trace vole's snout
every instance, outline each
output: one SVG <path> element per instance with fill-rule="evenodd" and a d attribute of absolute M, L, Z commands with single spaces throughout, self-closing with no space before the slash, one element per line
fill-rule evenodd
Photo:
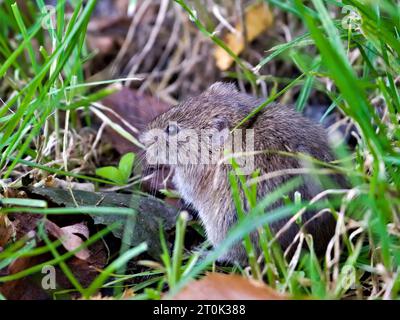
<path fill-rule="evenodd" d="M 147 131 L 144 131 L 138 138 L 139 142 L 145 147 L 145 149 L 149 148 L 154 139 L 151 138 L 151 134 Z"/>
<path fill-rule="evenodd" d="M 139 135 L 138 140 L 138 141 L 146 147 L 145 142 L 143 138 L 144 133 L 143 135 L 143 133 Z"/>

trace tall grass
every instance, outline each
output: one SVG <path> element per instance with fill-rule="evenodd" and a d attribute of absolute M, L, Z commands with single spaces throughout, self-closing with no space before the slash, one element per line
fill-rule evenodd
<path fill-rule="evenodd" d="M 71 127 L 78 130 L 78 108 L 90 106 L 94 102 L 111 93 L 110 89 L 98 89 L 93 91 L 93 87 L 102 85 L 119 80 L 90 83 L 85 82 L 83 64 L 91 56 L 85 46 L 86 30 L 97 0 L 69 2 L 73 9 L 69 17 L 65 17 L 66 0 L 58 1 L 54 11 L 49 11 L 43 0 L 22 2 L 3 1 L 0 7 L 1 22 L 0 29 L 0 72 L 2 91 L 0 110 L 0 180 L 3 192 L 9 187 L 21 187 L 21 173 L 34 169 L 50 174 L 97 183 L 111 183 L 99 178 L 73 173 L 66 158 L 67 146 L 65 141 Z M 35 239 L 25 237 L 3 249 L 0 255 L 0 268 L 5 268 L 17 259 L 51 253 L 55 258 L 17 273 L 0 277 L 0 283 L 17 280 L 41 271 L 43 266 L 52 265 L 59 265 L 75 289 L 85 297 L 93 295 L 109 276 L 133 257 L 146 250 L 145 244 L 126 250 L 101 273 L 88 288 L 83 288 L 65 262 L 81 249 L 99 241 L 117 225 L 111 226 L 93 235 L 77 249 L 60 255 L 56 249 L 60 245 L 60 241 L 50 242 L 42 225 L 38 227 L 38 238 L 44 241 L 46 245 L 38 248 Z M 0 215 L 15 212 L 37 213 L 46 216 L 52 214 L 80 214 L 84 213 L 105 214 L 113 213 L 131 216 L 135 214 L 134 209 L 81 207 L 73 208 L 47 208 L 46 202 L 30 199 L 1 199 Z M 50 145 L 51 153 L 44 153 L 45 148 Z M 91 119 L 87 112 L 86 122 L 90 125 Z"/>

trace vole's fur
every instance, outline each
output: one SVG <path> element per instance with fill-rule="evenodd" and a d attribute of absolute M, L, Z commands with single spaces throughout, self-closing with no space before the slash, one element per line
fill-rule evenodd
<path fill-rule="evenodd" d="M 273 152 L 262 153 L 255 156 L 255 167 L 260 169 L 259 176 L 279 170 L 302 167 L 302 162 L 298 158 L 278 154 L 273 151 L 278 151 L 308 154 L 317 159 L 328 162 L 333 160 L 324 129 L 320 126 L 307 119 L 290 107 L 279 105 L 269 105 L 243 125 L 247 129 L 254 129 L 254 137 L 255 151 L 268 150 Z M 230 227 L 236 223 L 237 215 L 232 198 L 232 193 L 228 178 L 229 166 L 218 166 L 218 164 L 200 165 L 178 165 L 173 165 L 174 171 L 173 181 L 183 199 L 197 210 L 206 230 L 207 236 L 213 245 L 219 244 L 225 237 Z M 232 129 L 256 107 L 264 101 L 239 92 L 233 84 L 215 83 L 208 90 L 196 97 L 190 98 L 155 118 L 148 126 L 148 131 L 144 133 L 141 139 L 146 146 L 150 143 L 149 133 L 151 129 L 158 128 L 164 130 L 170 121 L 176 121 L 180 128 L 199 130 L 204 129 L 220 130 L 224 128 Z M 322 250 L 326 245 L 334 232 L 335 222 L 330 214 L 325 214 L 310 221 L 306 226 L 306 231 L 313 235 L 314 243 L 317 250 Z M 293 177 L 293 175 L 280 175 L 259 183 L 257 187 L 257 196 L 259 200 Z M 304 183 L 297 189 L 301 194 L 302 199 L 310 199 L 321 191 L 321 187 L 310 178 L 304 178 Z M 242 244 L 237 243 L 229 253 L 219 260 L 244 262 L 247 258 Z M 284 249 L 293 241 L 298 230 L 298 226 L 294 224 L 278 239 Z M 272 228 L 275 232 L 285 224 L 287 219 L 273 224 Z M 303 217 L 303 223 L 315 214 L 307 211 Z M 268 209 L 275 208 L 283 203 L 281 199 Z M 252 235 L 252 239 L 257 245 L 257 235 L 255 231 Z M 179 145 L 180 150 L 185 150 L 185 145 Z M 289 196 L 293 201 L 293 192 Z M 244 203 L 246 197 L 242 195 Z"/>

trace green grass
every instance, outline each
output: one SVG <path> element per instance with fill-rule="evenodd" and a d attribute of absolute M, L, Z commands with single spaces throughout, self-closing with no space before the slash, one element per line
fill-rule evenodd
<path fill-rule="evenodd" d="M 314 0 L 305 2 L 300 0 L 266 1 L 278 13 L 300 22 L 303 27 L 290 42 L 264 48 L 266 55 L 252 69 L 241 57 L 235 56 L 209 26 L 207 21 L 201 22 L 189 1 L 176 0 L 176 5 L 186 14 L 202 34 L 233 56 L 238 68 L 231 76 L 242 79 L 253 88 L 257 88 L 259 78 L 276 88 L 264 102 L 242 121 L 246 121 L 269 104 L 293 92 L 299 93 L 294 103 L 301 113 L 313 95 L 320 94 L 329 99 L 330 105 L 323 118 L 335 111 L 349 118 L 358 131 L 357 144 L 352 150 L 342 145 L 335 147 L 339 163 L 325 167 L 345 172 L 352 187 L 346 192 L 342 192 L 337 206 L 327 207 L 325 202 L 305 203 L 300 199 L 264 215 L 265 208 L 299 186 L 296 179 L 256 202 L 256 190 L 231 176 L 232 196 L 240 216 L 239 223 L 231 231 L 223 243 L 200 259 L 199 253 L 187 251 L 184 245 L 187 222 L 182 214 L 177 222 L 176 237 L 171 254 L 168 250 L 164 233 L 160 236 L 163 252 L 160 263 L 152 262 L 143 263 L 147 270 L 132 274 L 126 271 L 126 263 L 146 249 L 146 244 L 124 249 L 99 275 L 89 287 L 83 288 L 65 264 L 74 252 L 58 254 L 59 241 L 51 242 L 40 227 L 39 236 L 47 245 L 40 247 L 28 239 L 22 239 L 6 247 L 0 254 L 0 268 L 6 267 L 18 257 L 36 256 L 46 252 L 54 255 L 51 260 L 12 275 L 0 277 L 2 283 L 39 272 L 44 264 L 59 265 L 74 286 L 72 290 L 88 298 L 100 288 L 115 288 L 115 297 L 119 296 L 126 281 L 136 278 L 142 279 L 131 287 L 138 293 L 136 299 L 159 299 L 164 293 L 172 295 L 190 281 L 210 270 L 248 274 L 238 266 L 221 268 L 214 262 L 237 241 L 243 240 L 249 259 L 251 277 L 262 280 L 275 289 L 299 298 L 340 299 L 350 296 L 362 299 L 400 298 L 400 240 L 398 235 L 400 199 L 399 107 L 398 76 L 400 68 L 400 13 L 398 1 L 342 1 Z M 100 109 L 95 109 L 95 102 L 112 92 L 102 86 L 122 79 L 86 83 L 83 63 L 92 57 L 85 44 L 86 30 L 96 1 L 72 1 L 73 13 L 64 20 L 65 1 L 57 1 L 55 25 L 51 28 L 44 28 L 43 1 L 28 1 L 28 12 L 22 12 L 19 6 L 8 0 L 0 4 L 0 72 L 4 104 L 0 104 L 0 179 L 5 183 L 18 178 L 20 169 L 36 170 L 82 182 L 110 183 L 89 172 L 73 173 L 65 156 L 65 135 L 69 130 L 90 125 L 94 116 L 106 121 Z M 306 235 L 303 240 L 311 249 L 292 261 L 287 261 L 269 229 L 268 224 L 282 217 L 289 216 L 311 205 L 320 210 L 326 209 L 336 217 L 339 226 L 337 236 L 343 231 L 343 246 L 333 245 L 333 255 L 318 259 L 312 249 L 312 240 Z M 108 208 L 48 208 L 43 201 L 18 199 L 3 199 L 0 214 L 15 212 L 28 212 L 46 215 L 93 212 L 106 215 Z M 261 74 L 264 67 L 278 60 L 296 67 L 299 73 L 289 81 Z M 248 236 L 254 229 L 259 233 L 263 259 L 261 264 L 256 258 Z M 359 18 L 354 28 L 344 28 L 343 20 L 347 13 L 341 9 L 348 4 Z M 110 230 L 105 229 L 90 237 L 83 246 L 89 245 L 105 236 Z M 243 212 L 239 195 L 242 188 L 250 205 L 249 212 Z M 133 143 L 138 143 L 129 133 L 114 125 L 114 129 Z M 55 137 L 52 153 L 44 154 L 44 148 Z M 121 214 L 134 215 L 134 211 L 120 208 Z M 63 126 L 59 115 L 65 116 L 67 120 Z M 354 283 L 349 282 L 349 271 Z M 333 84 L 326 86 L 327 79 Z"/>

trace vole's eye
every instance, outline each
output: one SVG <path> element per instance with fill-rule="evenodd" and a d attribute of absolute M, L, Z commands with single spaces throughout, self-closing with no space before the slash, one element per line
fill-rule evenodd
<path fill-rule="evenodd" d="M 165 130 L 167 134 L 171 136 L 176 135 L 179 131 L 179 127 L 175 124 L 169 124 L 166 128 Z"/>

